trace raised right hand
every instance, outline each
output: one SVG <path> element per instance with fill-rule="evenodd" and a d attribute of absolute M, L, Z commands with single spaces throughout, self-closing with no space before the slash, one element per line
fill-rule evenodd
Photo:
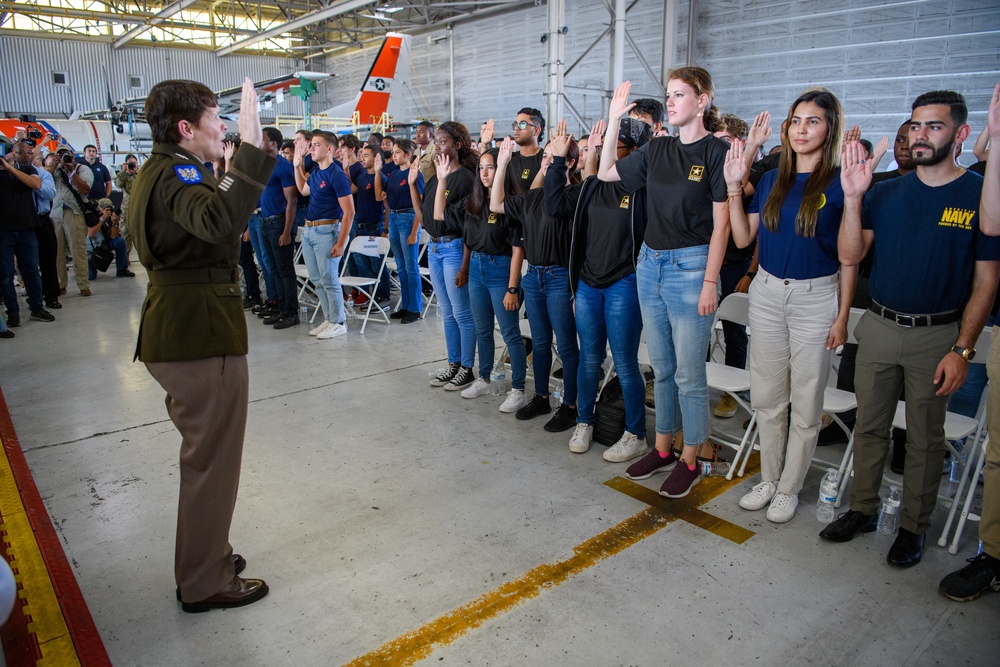
<path fill-rule="evenodd" d="M 246 77 L 243 84 L 240 109 L 238 117 L 238 128 L 241 140 L 259 148 L 263 146 L 262 128 L 257 103 L 257 97 L 253 82 L 250 77 Z"/>
<path fill-rule="evenodd" d="M 617 87 L 611 100 L 609 108 L 609 122 L 615 122 L 628 113 L 635 105 L 634 103 L 630 104 L 628 102 L 631 86 L 630 81 L 626 80 Z"/>
<path fill-rule="evenodd" d="M 746 174 L 747 168 L 744 158 L 744 151 L 743 142 L 736 138 L 732 143 L 726 157 L 724 168 L 724 174 L 728 192 L 735 192 L 741 190 L 743 181 Z"/>
<path fill-rule="evenodd" d="M 514 140 L 508 136 L 500 143 L 499 152 L 497 158 L 497 173 L 500 173 L 505 166 L 509 162 L 513 152 Z"/>
<path fill-rule="evenodd" d="M 871 161 L 867 160 L 867 152 L 859 141 L 850 141 L 843 146 L 841 166 L 841 182 L 845 197 L 855 197 L 863 195 L 867 191 L 872 179 Z"/>
<path fill-rule="evenodd" d="M 750 127 L 747 140 L 747 143 L 752 146 L 759 147 L 763 146 L 771 136 L 770 119 L 770 112 L 766 110 L 757 115 Z"/>

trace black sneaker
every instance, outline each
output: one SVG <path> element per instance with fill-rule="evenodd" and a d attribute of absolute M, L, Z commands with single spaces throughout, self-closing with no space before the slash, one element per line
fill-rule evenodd
<path fill-rule="evenodd" d="M 826 541 L 840 543 L 850 541 L 858 532 L 867 533 L 876 531 L 878 514 L 866 515 L 859 511 L 850 510 L 839 516 L 821 532 L 819 536 Z"/>
<path fill-rule="evenodd" d="M 269 302 L 264 305 L 264 307 L 256 313 L 257 317 L 262 319 L 266 319 L 280 313 L 277 304 Z"/>
<path fill-rule="evenodd" d="M 955 601 L 963 602 L 975 600 L 988 589 L 996 592 L 1000 591 L 1000 560 L 992 557 L 985 553 L 981 553 L 975 557 L 967 560 L 969 564 L 963 568 L 948 575 L 940 582 L 939 593 Z"/>
<path fill-rule="evenodd" d="M 518 420 L 529 420 L 539 415 L 551 413 L 551 408 L 549 398 L 535 394 L 526 405 L 518 410 L 515 415 Z"/>
<path fill-rule="evenodd" d="M 43 308 L 37 308 L 39 309 L 32 310 L 30 316 L 31 320 L 47 322 L 52 322 L 56 320 L 53 315 Z"/>
<path fill-rule="evenodd" d="M 420 319 L 420 314 L 410 311 L 408 311 L 401 319 L 401 324 L 408 324 L 416 322 Z"/>
<path fill-rule="evenodd" d="M 443 387 L 447 391 L 458 391 L 471 384 L 474 380 L 473 368 L 461 366 L 458 371 L 451 380 Z"/>
<path fill-rule="evenodd" d="M 390 315 L 389 316 L 390 320 L 402 319 L 410 312 L 404 309 L 400 309 Z"/>
<path fill-rule="evenodd" d="M 254 299 L 245 296 L 243 300 L 243 306 L 244 310 L 250 310 L 253 312 L 257 312 L 254 309 L 261 305 L 260 300 L 258 299 Z"/>
<path fill-rule="evenodd" d="M 57 300 L 50 300 L 45 302 L 45 306 L 50 309 L 60 309 L 64 306 Z"/>
<path fill-rule="evenodd" d="M 116 273 L 116 277 L 135 277 L 135 273 L 127 269 L 122 270 Z"/>
<path fill-rule="evenodd" d="M 8 339 L 10 338 L 14 338 L 15 336 L 14 332 L 7 330 L 3 330 L 5 331 L 0 332 L 0 338 Z"/>
<path fill-rule="evenodd" d="M 292 327 L 300 323 L 299 317 L 295 314 L 283 316 L 280 320 L 273 324 L 273 328 L 278 330 Z"/>
<path fill-rule="evenodd" d="M 263 319 L 263 324 L 268 326 L 272 326 L 276 324 L 283 319 L 284 319 L 284 315 L 279 311 L 275 311 L 269 316 Z"/>
<path fill-rule="evenodd" d="M 577 409 L 561 404 L 552 417 L 544 426 L 544 429 L 549 432 L 562 432 L 575 427 L 578 414 Z"/>
<path fill-rule="evenodd" d="M 442 387 L 448 384 L 455 376 L 461 368 L 461 365 L 458 361 L 449 365 L 449 368 L 445 369 L 437 375 L 429 380 L 429 385 L 436 387 Z"/>
<path fill-rule="evenodd" d="M 10 327 L 18 327 L 21 323 L 20 316 L 19 312 L 17 313 L 8 313 L 7 326 Z"/>
<path fill-rule="evenodd" d="M 257 301 L 250 309 L 253 314 L 257 315 L 270 305 Z"/>

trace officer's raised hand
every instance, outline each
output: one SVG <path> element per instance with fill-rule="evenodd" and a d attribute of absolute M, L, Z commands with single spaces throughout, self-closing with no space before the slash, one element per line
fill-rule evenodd
<path fill-rule="evenodd" d="M 257 97 L 253 82 L 250 77 L 246 77 L 243 84 L 240 109 L 238 117 L 238 128 L 242 142 L 249 143 L 257 148 L 261 148 L 263 143 L 262 129 L 257 102 Z"/>

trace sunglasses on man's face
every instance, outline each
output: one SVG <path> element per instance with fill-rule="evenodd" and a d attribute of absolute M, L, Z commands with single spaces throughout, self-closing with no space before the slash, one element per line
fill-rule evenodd
<path fill-rule="evenodd" d="M 529 127 L 536 127 L 538 126 L 527 121 L 516 121 L 512 123 L 512 130 L 524 130 Z"/>

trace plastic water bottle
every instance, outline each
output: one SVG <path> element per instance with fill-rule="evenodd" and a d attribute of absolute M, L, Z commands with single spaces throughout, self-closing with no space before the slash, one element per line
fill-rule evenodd
<path fill-rule="evenodd" d="M 731 466 L 730 462 L 726 461 L 702 461 L 698 463 L 700 469 L 700 473 L 703 477 L 718 476 L 724 476 L 728 474 Z"/>
<path fill-rule="evenodd" d="M 957 457 L 952 453 L 950 464 L 950 474 L 949 478 L 951 483 L 958 483 L 961 479 L 962 468 L 966 459 L 966 455 L 964 451 L 965 441 L 959 440 L 952 443 L 955 449 L 958 453 Z"/>
<path fill-rule="evenodd" d="M 504 395 L 505 391 L 505 371 L 502 365 L 497 365 L 493 370 L 490 377 L 491 391 L 491 395 L 498 397 Z"/>
<path fill-rule="evenodd" d="M 829 468 L 821 481 L 817 506 L 816 517 L 819 522 L 829 524 L 835 519 L 835 504 L 839 489 L 840 478 L 837 470 L 833 468 Z"/>
<path fill-rule="evenodd" d="M 553 389 L 550 393 L 550 404 L 553 409 L 557 409 L 562 405 L 563 387 L 563 380 L 557 380 L 554 385 Z"/>
<path fill-rule="evenodd" d="M 309 323 L 309 313 L 308 306 L 302 305 L 299 310 L 300 323 L 305 324 Z M 308 335 L 309 327 L 303 327 L 303 329 Z"/>
<path fill-rule="evenodd" d="M 901 496 L 899 487 L 891 486 L 889 494 L 881 503 L 881 509 L 877 523 L 877 530 L 880 535 L 893 535 L 897 532 L 899 525 L 899 514 L 901 502 Z"/>

